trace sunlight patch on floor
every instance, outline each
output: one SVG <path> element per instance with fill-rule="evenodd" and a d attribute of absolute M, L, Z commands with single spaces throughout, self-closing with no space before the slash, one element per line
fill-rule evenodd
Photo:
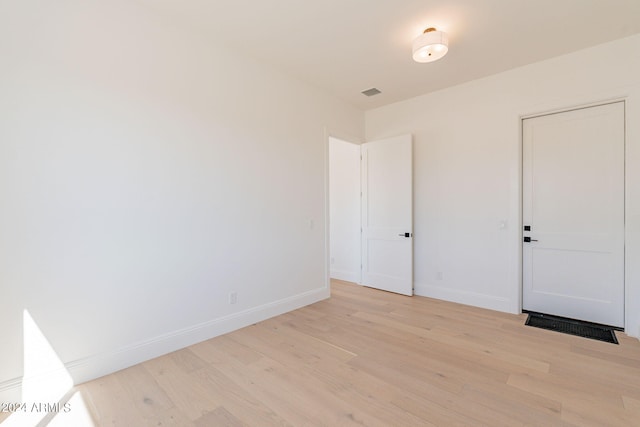
<path fill-rule="evenodd" d="M 12 415 L 0 423 L 2 427 L 66 426 L 95 427 L 80 393 L 76 392 L 67 400 L 68 394 L 73 386 L 73 380 L 55 351 L 28 311 L 24 309 L 23 320 L 24 369 L 22 383 L 22 397 L 21 402 L 12 403 L 9 408 Z"/>

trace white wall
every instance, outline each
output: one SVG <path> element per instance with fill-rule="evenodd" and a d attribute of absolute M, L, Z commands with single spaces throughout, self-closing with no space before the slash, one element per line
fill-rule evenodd
<path fill-rule="evenodd" d="M 14 392 L 22 373 L 22 311 L 27 308 L 77 382 L 87 380 L 227 331 L 327 297 L 326 240 L 327 131 L 363 137 L 363 113 L 281 73 L 204 40 L 127 0 L 61 0 L 54 2 L 25 0 L 0 2 L 0 237 L 0 324 L 3 330 L 0 357 L 0 394 Z M 229 305 L 228 294 L 237 291 L 238 305 Z"/>
<path fill-rule="evenodd" d="M 368 140 L 404 133 L 414 133 L 415 282 L 418 294 L 511 312 L 519 312 L 521 298 L 520 245 L 521 149 L 520 116 L 617 98 L 627 99 L 626 185 L 626 332 L 637 337 L 640 332 L 640 167 L 640 62 L 640 35 L 527 66 L 371 111 L 366 112 L 366 134 Z M 500 229 L 501 221 L 506 221 L 507 229 Z"/>
<path fill-rule="evenodd" d="M 330 159 L 330 274 L 332 278 L 359 283 L 360 279 L 361 264 L 360 203 L 360 145 L 351 143 L 331 137 L 329 141 Z"/>

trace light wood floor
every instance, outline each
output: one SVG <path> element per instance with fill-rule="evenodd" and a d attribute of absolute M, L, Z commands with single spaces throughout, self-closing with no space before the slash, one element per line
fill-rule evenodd
<path fill-rule="evenodd" d="M 619 346 L 523 326 L 526 315 L 511 315 L 419 297 L 406 297 L 335 281 L 330 299 L 159 358 L 77 387 L 98 426 L 219 426 L 232 425 L 265 426 L 276 425 L 307 426 L 446 426 L 461 425 L 516 426 L 521 425 L 640 426 L 640 341 L 618 332 Z"/>

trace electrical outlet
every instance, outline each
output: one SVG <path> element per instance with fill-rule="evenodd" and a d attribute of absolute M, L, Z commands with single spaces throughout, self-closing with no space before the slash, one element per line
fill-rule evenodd
<path fill-rule="evenodd" d="M 229 304 L 236 304 L 238 299 L 237 294 L 238 293 L 234 291 L 229 293 Z"/>

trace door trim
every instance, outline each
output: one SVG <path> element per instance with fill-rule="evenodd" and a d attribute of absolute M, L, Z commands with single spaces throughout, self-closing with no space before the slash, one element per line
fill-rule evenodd
<path fill-rule="evenodd" d="M 521 147 L 522 145 L 522 123 L 524 120 L 534 118 L 563 113 L 569 111 L 573 111 L 612 104 L 620 102 L 623 102 L 625 106 L 625 114 L 626 112 L 626 97 L 618 97 L 595 102 L 564 107 L 550 110 L 539 112 L 520 115 L 520 125 Z M 626 143 L 626 137 L 625 140 Z"/>

